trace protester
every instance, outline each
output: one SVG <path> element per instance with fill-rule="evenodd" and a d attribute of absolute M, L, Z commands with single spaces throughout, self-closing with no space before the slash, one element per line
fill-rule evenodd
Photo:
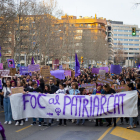
<path fill-rule="evenodd" d="M 54 83 L 52 79 L 49 81 L 49 82 L 51 89 L 52 93 L 55 93 L 58 89 L 58 87 L 54 85 Z"/>
<path fill-rule="evenodd" d="M 114 90 L 107 84 L 106 83 L 103 87 L 104 93 L 105 95 L 110 94 L 114 95 L 112 94 L 116 93 L 115 90 Z M 107 122 L 108 122 L 107 127 L 111 125 L 111 120 L 113 119 L 109 118 L 106 118 Z M 113 118 L 114 124 L 114 128 L 116 125 L 116 118 Z"/>
<path fill-rule="evenodd" d="M 6 86 L 3 88 L 2 93 L 4 96 L 4 100 L 3 98 L 4 104 L 4 110 L 5 116 L 5 120 L 4 124 L 12 124 L 12 114 L 10 100 L 9 96 L 11 95 L 11 87 L 10 82 L 8 79 L 6 82 Z"/>
<path fill-rule="evenodd" d="M 56 92 L 56 94 L 64 94 L 65 95 L 66 94 L 66 90 L 64 89 L 64 85 L 65 84 L 61 83 L 59 84 L 59 88 Z M 62 125 L 62 119 L 59 119 L 59 123 L 58 126 Z M 66 119 L 63 119 L 64 123 L 64 126 L 68 125 L 66 123 Z"/>
<path fill-rule="evenodd" d="M 104 94 L 104 90 L 102 89 L 102 85 L 100 84 L 98 84 L 96 90 L 94 90 L 92 94 L 95 95 L 99 95 Z M 100 126 L 103 126 L 102 119 L 102 118 L 99 119 L 100 123 Z M 95 126 L 98 126 L 98 119 L 96 119 L 96 123 Z"/>
<path fill-rule="evenodd" d="M 86 95 L 86 90 L 87 89 L 83 88 L 78 89 L 80 90 L 80 95 Z M 76 125 L 79 125 L 80 121 L 80 119 L 77 119 L 77 121 Z M 82 125 L 84 125 L 85 121 L 85 119 L 82 119 Z"/>
<path fill-rule="evenodd" d="M 137 126 L 136 127 L 137 123 L 137 117 L 130 117 L 129 120 L 129 127 L 126 128 L 129 129 L 136 128 Z M 131 84 L 128 84 L 129 90 L 130 91 L 134 90 L 134 86 L 133 83 L 129 83 Z M 133 126 L 133 122 L 134 120 L 134 124 Z M 139 88 L 139 87 L 138 86 L 138 88 Z"/>

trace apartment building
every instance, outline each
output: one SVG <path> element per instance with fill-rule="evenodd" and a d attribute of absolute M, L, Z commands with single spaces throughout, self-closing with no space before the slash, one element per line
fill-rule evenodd
<path fill-rule="evenodd" d="M 108 27 L 110 30 L 108 32 L 108 42 L 112 45 L 114 54 L 114 59 L 117 54 L 118 50 L 120 50 L 120 48 L 123 52 L 122 54 L 126 62 L 130 60 L 134 60 L 135 61 L 140 54 L 140 28 L 138 28 L 138 25 L 131 25 L 123 24 L 123 22 L 119 21 L 108 21 Z M 136 28 L 136 36 L 132 36 L 132 29 L 133 27 Z M 128 64 L 129 63 L 125 64 L 128 65 Z M 115 62 L 115 59 L 114 60 Z"/>

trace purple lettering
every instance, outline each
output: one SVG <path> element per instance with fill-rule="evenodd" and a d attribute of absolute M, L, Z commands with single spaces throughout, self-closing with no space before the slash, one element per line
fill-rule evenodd
<path fill-rule="evenodd" d="M 79 117 L 81 114 L 80 115 L 81 112 L 81 106 L 82 98 L 85 98 L 85 96 L 77 96 L 77 100 L 79 97 L 79 104 L 80 102 L 79 107 Z"/>
<path fill-rule="evenodd" d="M 92 116 L 92 97 L 90 97 L 90 116 Z"/>
<path fill-rule="evenodd" d="M 93 115 L 91 116 L 94 116 L 95 107 L 97 107 L 97 115 L 98 117 L 99 109 L 99 100 L 98 96 L 95 96 L 93 104 Z M 96 98 L 98 102 L 97 106 L 96 104 Z"/>
<path fill-rule="evenodd" d="M 122 97 L 122 114 L 124 114 L 123 105 L 123 96 L 126 96 L 126 94 L 120 94 L 119 97 Z"/>
<path fill-rule="evenodd" d="M 23 98 L 24 110 L 26 109 L 26 103 L 30 101 L 25 99 L 26 97 L 27 96 L 31 96 L 31 94 L 25 94 L 22 96 Z"/>
<path fill-rule="evenodd" d="M 83 110 L 82 117 L 84 117 L 84 109 L 86 111 L 87 115 L 87 117 L 89 117 L 87 108 L 85 107 L 87 106 L 89 101 L 87 100 L 89 99 L 84 99 L 83 102 Z"/>
<path fill-rule="evenodd" d="M 114 97 L 114 95 L 110 95 L 108 99 L 107 107 L 107 111 L 109 114 L 113 114 L 113 112 L 109 112 L 109 101 L 111 97 Z"/>
<path fill-rule="evenodd" d="M 40 97 L 43 96 L 47 96 L 43 94 L 39 94 L 37 100 L 39 107 L 43 109 L 44 108 L 46 107 L 41 106 L 40 102 L 39 101 Z"/>
<path fill-rule="evenodd" d="M 65 110 L 66 106 L 70 104 L 71 102 L 71 98 L 68 96 L 64 96 L 64 106 L 63 111 L 63 115 L 65 115 Z M 69 99 L 69 103 L 66 103 L 66 99 L 68 98 Z"/>
<path fill-rule="evenodd" d="M 115 95 L 114 102 L 114 114 L 116 114 L 116 106 L 118 106 L 118 114 L 120 114 L 119 103 L 119 95 Z M 118 103 L 116 103 L 116 98 L 118 98 Z"/>
<path fill-rule="evenodd" d="M 34 95 L 32 95 L 30 99 L 30 102 L 33 109 L 37 108 L 36 107 L 36 102 L 37 104 L 36 100 L 36 96 Z M 35 102 L 35 103 L 34 107 L 32 103 L 32 98 L 34 98 Z"/>
<path fill-rule="evenodd" d="M 75 106 L 76 107 L 75 110 L 75 116 L 77 116 L 77 96 L 73 96 L 72 98 L 71 107 L 71 116 L 72 114 L 72 107 Z M 75 97 L 76 99 L 76 104 L 73 103 L 74 99 Z"/>
<path fill-rule="evenodd" d="M 102 110 L 104 114 L 106 115 L 108 114 L 104 112 L 104 107 L 102 107 L 106 104 L 107 98 L 106 100 L 106 96 L 101 96 L 101 109 L 100 116 L 102 116 Z M 104 103 L 102 103 L 102 99 L 104 98 L 105 99 Z"/>

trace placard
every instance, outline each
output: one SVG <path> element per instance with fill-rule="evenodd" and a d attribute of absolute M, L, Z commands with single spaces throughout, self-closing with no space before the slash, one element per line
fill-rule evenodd
<path fill-rule="evenodd" d="M 87 83 L 80 85 L 79 88 L 83 88 L 81 87 L 86 88 L 87 93 L 93 93 L 93 90 L 96 89 L 96 84 L 90 84 Z"/>
<path fill-rule="evenodd" d="M 15 76 L 16 72 L 16 68 L 10 68 L 10 74 L 11 76 Z"/>
<path fill-rule="evenodd" d="M 115 65 L 111 64 L 110 72 L 116 74 L 120 74 L 122 70 L 120 65 Z"/>
<path fill-rule="evenodd" d="M 71 78 L 71 70 L 65 70 L 64 72 L 65 76 L 70 76 Z"/>
<path fill-rule="evenodd" d="M 99 75 L 96 82 L 98 83 L 96 84 L 102 84 L 100 85 L 109 84 L 111 87 L 113 83 L 113 82 L 114 81 L 102 75 Z"/>
<path fill-rule="evenodd" d="M 7 59 L 8 67 L 9 68 L 15 68 L 15 64 L 14 59 Z"/>
<path fill-rule="evenodd" d="M 94 68 L 93 66 L 92 71 L 92 73 L 99 74 L 99 70 L 101 69 L 97 68 Z"/>
<path fill-rule="evenodd" d="M 29 65 L 28 67 L 28 71 L 31 72 L 35 72 L 40 71 L 40 65 L 38 64 L 34 65 Z"/>
<path fill-rule="evenodd" d="M 108 67 L 100 67 L 100 70 L 105 70 L 107 74 L 108 72 Z"/>
<path fill-rule="evenodd" d="M 106 71 L 104 70 L 99 70 L 99 75 L 101 75 L 105 76 Z"/>
<path fill-rule="evenodd" d="M 3 63 L 0 63 L 0 70 L 3 70 Z"/>
<path fill-rule="evenodd" d="M 0 89 L 2 89 L 2 79 L 0 77 Z"/>
<path fill-rule="evenodd" d="M 10 70 L 0 70 L 0 75 L 1 77 L 10 76 Z"/>
<path fill-rule="evenodd" d="M 45 76 L 44 79 L 45 84 L 49 84 L 49 81 L 52 80 L 53 80 L 54 84 L 56 85 L 57 84 L 57 80 L 56 80 L 55 76 L 49 75 L 51 76 Z"/>
<path fill-rule="evenodd" d="M 23 87 L 17 87 L 15 88 L 11 88 L 11 92 L 12 94 L 23 93 L 24 91 Z"/>
<path fill-rule="evenodd" d="M 50 74 L 50 66 L 43 66 L 41 69 L 41 74 L 43 77 L 51 75 Z"/>
<path fill-rule="evenodd" d="M 115 85 L 117 86 L 112 85 L 112 88 L 117 92 L 124 92 L 129 90 L 128 86 L 126 85 Z"/>

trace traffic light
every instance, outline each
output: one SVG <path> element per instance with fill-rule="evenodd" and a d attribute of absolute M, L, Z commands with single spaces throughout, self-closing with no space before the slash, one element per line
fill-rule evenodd
<path fill-rule="evenodd" d="M 136 36 L 136 28 L 132 28 L 132 36 Z"/>
<path fill-rule="evenodd" d="M 83 57 L 81 55 L 81 64 L 83 64 Z"/>

